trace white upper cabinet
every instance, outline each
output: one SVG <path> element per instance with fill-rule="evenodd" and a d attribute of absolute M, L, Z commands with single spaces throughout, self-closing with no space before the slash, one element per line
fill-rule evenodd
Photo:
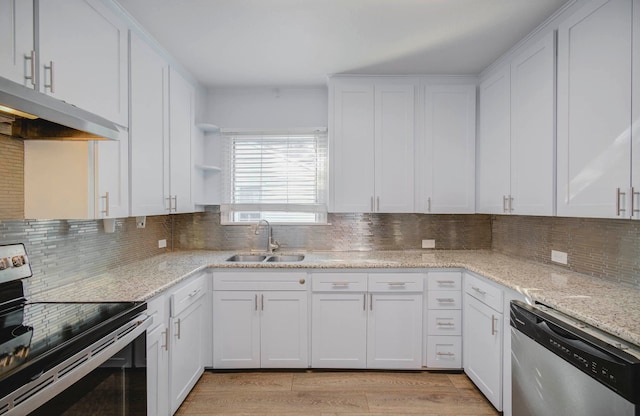
<path fill-rule="evenodd" d="M 416 199 L 419 212 L 432 213 L 475 213 L 475 142 L 476 120 L 476 85 L 427 85 L 422 88 L 422 97 L 424 148 L 424 154 L 416 168 L 419 176 L 418 181 L 425 180 L 421 191 L 419 184 Z"/>
<path fill-rule="evenodd" d="M 35 72 L 35 65 L 33 1 L 29 0 L 0 0 L 0 40 L 0 76 L 31 88 L 35 87 L 36 79 L 32 76 Z"/>
<path fill-rule="evenodd" d="M 415 84 L 412 80 L 384 80 L 379 82 L 369 79 L 358 80 L 354 79 L 332 81 L 333 125 L 331 131 L 331 212 L 414 212 L 414 172 L 413 168 L 414 148 Z"/>
<path fill-rule="evenodd" d="M 561 216 L 616 218 L 629 218 L 631 214 L 630 202 L 631 154 L 631 136 L 632 46 L 632 0 L 599 0 L 589 3 L 561 24 L 558 31 L 558 108 L 557 123 L 558 145 L 557 214 Z"/>
<path fill-rule="evenodd" d="M 39 0 L 38 22 L 39 36 L 39 49 L 38 54 L 40 91 L 94 113 L 126 127 L 128 120 L 127 96 L 128 87 L 127 64 L 127 25 L 98 0 Z"/>
<path fill-rule="evenodd" d="M 95 219 L 125 217 L 129 216 L 128 195 L 128 147 L 127 132 L 121 131 L 119 140 L 97 142 L 77 141 L 25 140 L 25 217 L 31 219 Z"/>
<path fill-rule="evenodd" d="M 168 92 L 169 68 L 164 59 L 139 37 L 132 33 L 130 46 L 131 50 L 131 121 L 130 125 L 131 173 L 131 216 L 160 215 L 169 213 L 169 155 L 166 151 L 168 139 Z"/>
<path fill-rule="evenodd" d="M 511 141 L 511 160 L 510 209 L 512 214 L 531 215 L 553 215 L 555 206 L 555 174 L 554 170 L 555 134 L 554 118 L 555 110 L 555 33 L 551 32 L 540 41 L 530 46 L 517 55 L 511 63 Z"/>
<path fill-rule="evenodd" d="M 477 182 L 477 211 L 481 213 L 530 215 L 554 215 L 554 156 L 555 142 L 554 125 L 555 103 L 555 37 L 552 31 L 538 42 L 529 46 L 517 54 L 508 64 L 501 67 L 483 81 L 480 86 L 480 109 Z"/>
<path fill-rule="evenodd" d="M 193 172 L 192 151 L 192 142 L 195 126 L 194 96 L 195 92 L 193 87 L 178 73 L 170 68 L 169 77 L 169 145 L 170 177 L 169 195 L 171 212 L 176 213 L 194 212 L 192 193 L 192 176 Z"/>
<path fill-rule="evenodd" d="M 477 165 L 476 174 L 477 192 L 476 196 L 477 200 L 476 207 L 478 213 L 499 214 L 506 212 L 507 200 L 510 191 L 510 66 L 504 66 L 480 83 L 479 114 L 479 135 L 477 147 Z"/>
<path fill-rule="evenodd" d="M 631 127 L 632 147 L 632 158 L 631 165 L 632 167 L 631 198 L 630 216 L 634 219 L 640 219 L 640 0 L 634 0 L 633 5 L 633 36 L 632 45 L 634 45 L 632 59 L 632 95 L 632 129 Z"/>

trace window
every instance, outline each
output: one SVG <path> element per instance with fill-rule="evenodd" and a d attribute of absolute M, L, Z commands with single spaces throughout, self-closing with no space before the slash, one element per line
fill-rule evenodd
<path fill-rule="evenodd" d="M 256 222 L 262 219 L 275 223 L 326 223 L 326 212 L 327 138 L 326 129 L 303 130 L 283 133 L 269 132 L 237 132 L 223 131 L 225 161 L 224 172 L 224 202 L 221 207 L 222 223 L 237 223 Z"/>

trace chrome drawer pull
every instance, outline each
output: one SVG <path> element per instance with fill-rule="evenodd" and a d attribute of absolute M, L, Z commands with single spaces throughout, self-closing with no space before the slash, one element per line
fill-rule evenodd
<path fill-rule="evenodd" d="M 437 352 L 436 355 L 439 356 L 453 356 L 456 354 L 449 352 Z"/>
<path fill-rule="evenodd" d="M 450 303 L 455 302 L 455 299 L 451 298 L 436 298 L 437 301 L 441 303 Z"/>
<path fill-rule="evenodd" d="M 455 324 L 450 322 L 437 322 L 437 325 L 440 326 L 446 326 L 450 327 L 455 326 Z"/>
<path fill-rule="evenodd" d="M 455 284 L 455 281 L 451 280 L 437 280 L 437 283 L 440 284 Z"/>
<path fill-rule="evenodd" d="M 473 290 L 482 295 L 484 295 L 488 292 L 485 291 L 482 291 L 482 290 L 476 287 L 472 287 Z"/>
<path fill-rule="evenodd" d="M 388 285 L 391 286 L 404 286 L 407 284 L 404 282 L 389 282 Z"/>
<path fill-rule="evenodd" d="M 332 285 L 338 287 L 347 287 L 349 286 L 349 282 L 333 282 Z"/>

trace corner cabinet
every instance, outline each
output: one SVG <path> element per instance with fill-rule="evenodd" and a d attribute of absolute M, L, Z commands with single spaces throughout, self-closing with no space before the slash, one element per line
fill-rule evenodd
<path fill-rule="evenodd" d="M 637 44 L 632 48 L 632 36 L 640 27 L 633 27 L 632 6 L 632 0 L 601 0 L 590 2 L 560 25 L 558 31 L 558 207 L 557 214 L 563 216 L 613 218 L 638 218 L 637 206 L 638 196 L 630 186 L 638 186 L 638 181 L 630 185 L 630 179 L 633 171 L 631 149 L 632 126 L 632 104 L 632 58 L 638 59 Z"/>
<path fill-rule="evenodd" d="M 124 21 L 99 0 L 38 0 L 38 34 L 39 47 L 38 66 L 40 91 L 94 113 L 123 126 L 128 126 L 128 105 L 127 45 L 128 29 Z"/>
<path fill-rule="evenodd" d="M 130 128 L 131 146 L 131 214 L 135 216 L 193 212 L 195 208 L 193 201 L 192 176 L 193 172 L 192 155 L 192 138 L 195 125 L 194 96 L 195 92 L 192 86 L 174 70 L 170 68 L 164 59 L 149 45 L 132 32 L 130 45 L 131 49 L 131 124 Z"/>
<path fill-rule="evenodd" d="M 368 212 L 397 213 L 414 211 L 414 157 L 415 81 L 410 79 L 332 79 L 330 84 L 331 120 L 331 183 L 330 212 Z"/>
<path fill-rule="evenodd" d="M 418 212 L 451 214 L 458 213 L 475 213 L 475 149 L 476 127 L 476 84 L 449 84 L 451 85 L 428 84 L 421 87 L 422 94 L 420 107 L 422 124 L 419 135 L 423 142 L 417 144 L 417 150 L 420 154 L 416 167 L 417 181 L 416 203 Z"/>
<path fill-rule="evenodd" d="M 213 283 L 213 367 L 218 369 L 245 368 L 307 368 L 309 364 L 308 338 L 309 339 L 307 273 L 280 271 L 256 271 L 249 272 L 236 271 L 224 272 L 214 272 Z"/>

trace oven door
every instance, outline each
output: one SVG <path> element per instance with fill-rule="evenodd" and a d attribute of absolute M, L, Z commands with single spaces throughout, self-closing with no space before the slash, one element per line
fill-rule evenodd
<path fill-rule="evenodd" d="M 146 415 L 147 406 L 146 377 L 146 332 L 142 332 L 136 339 L 106 361 L 59 394 L 48 401 L 30 414 L 36 416 L 52 416 L 63 415 L 67 416 L 106 415 L 120 416 L 129 415 Z"/>
<path fill-rule="evenodd" d="M 48 416 L 65 415 L 146 415 L 147 378 L 146 365 L 146 331 L 152 320 L 145 315 L 141 315 L 126 325 L 75 354 L 67 360 L 44 372 L 30 382 L 20 387 L 0 402 L 0 415 L 6 416 L 21 415 L 44 415 Z"/>

